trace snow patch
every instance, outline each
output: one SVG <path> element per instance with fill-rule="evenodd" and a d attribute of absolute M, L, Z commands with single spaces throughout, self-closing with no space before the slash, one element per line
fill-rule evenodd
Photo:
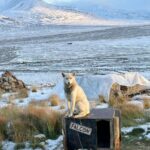
<path fill-rule="evenodd" d="M 62 141 L 63 140 L 63 136 L 61 136 L 56 140 L 49 140 L 51 139 L 46 140 L 46 147 L 45 145 L 46 149 L 55 150 Z"/>
<path fill-rule="evenodd" d="M 61 143 L 63 139 L 63 136 L 59 136 L 56 140 L 53 140 L 49 139 L 45 141 L 46 144 L 44 146 L 46 150 L 55 150 Z M 5 150 L 14 150 L 14 148 L 16 144 L 16 143 L 9 141 L 2 141 L 2 149 Z M 25 150 L 32 150 L 32 148 L 29 148 L 30 144 L 31 143 L 25 142 L 26 147 Z"/>
<path fill-rule="evenodd" d="M 132 131 L 133 129 L 140 128 L 144 129 L 145 133 L 148 131 L 149 131 L 150 123 L 147 123 L 145 124 L 132 127 L 123 127 L 121 130 L 122 132 L 126 134 Z"/>

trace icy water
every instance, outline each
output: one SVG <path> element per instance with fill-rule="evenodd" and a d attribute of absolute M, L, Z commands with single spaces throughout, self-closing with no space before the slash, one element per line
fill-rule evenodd
<path fill-rule="evenodd" d="M 115 72 L 133 71 L 140 72 L 144 74 L 149 74 L 150 70 L 150 25 L 138 25 L 136 26 L 118 26 L 102 27 L 64 26 L 55 26 L 21 27 L 16 28 L 14 27 L 8 27 L 0 26 L 0 71 L 9 70 L 16 72 L 51 72 L 72 71 L 76 72 L 80 74 L 105 74 Z"/>

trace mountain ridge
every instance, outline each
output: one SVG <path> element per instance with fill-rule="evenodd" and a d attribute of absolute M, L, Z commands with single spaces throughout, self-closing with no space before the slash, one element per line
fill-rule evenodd
<path fill-rule="evenodd" d="M 84 9 L 71 7 L 72 6 L 65 6 L 59 5 L 49 4 L 42 0 L 1 0 L 0 5 L 0 24 L 24 25 L 41 25 L 55 24 L 60 25 L 111 25 L 127 25 L 132 23 L 125 20 L 120 20 L 122 19 L 120 16 L 118 20 L 112 17 L 114 16 L 119 14 L 121 16 L 121 11 L 112 11 L 112 12 L 105 8 L 95 5 L 97 4 L 92 5 L 96 7 L 90 9 L 90 3 L 86 5 L 89 7 L 83 6 Z M 150 19 L 150 15 L 145 16 L 149 19 Z M 124 16 L 129 16 L 128 15 L 128 14 L 124 14 Z M 97 15 L 93 14 L 97 12 Z M 111 16 L 111 17 L 107 17 L 107 16 Z M 124 18 L 127 19 L 126 17 Z"/>

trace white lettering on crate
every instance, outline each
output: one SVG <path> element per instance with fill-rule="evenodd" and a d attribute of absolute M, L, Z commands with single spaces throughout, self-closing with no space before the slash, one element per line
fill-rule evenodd
<path fill-rule="evenodd" d="M 70 125 L 70 129 L 80 132 L 87 135 L 91 135 L 92 130 L 93 129 L 85 126 L 84 126 L 71 122 Z"/>

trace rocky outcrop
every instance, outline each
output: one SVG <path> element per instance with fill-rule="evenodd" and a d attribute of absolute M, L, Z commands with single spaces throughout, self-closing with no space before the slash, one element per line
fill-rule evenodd
<path fill-rule="evenodd" d="M 0 91 L 1 93 L 14 92 L 19 92 L 21 90 L 27 90 L 27 88 L 24 83 L 23 81 L 17 79 L 11 72 L 7 71 L 5 73 L 4 72 L 0 78 Z"/>

